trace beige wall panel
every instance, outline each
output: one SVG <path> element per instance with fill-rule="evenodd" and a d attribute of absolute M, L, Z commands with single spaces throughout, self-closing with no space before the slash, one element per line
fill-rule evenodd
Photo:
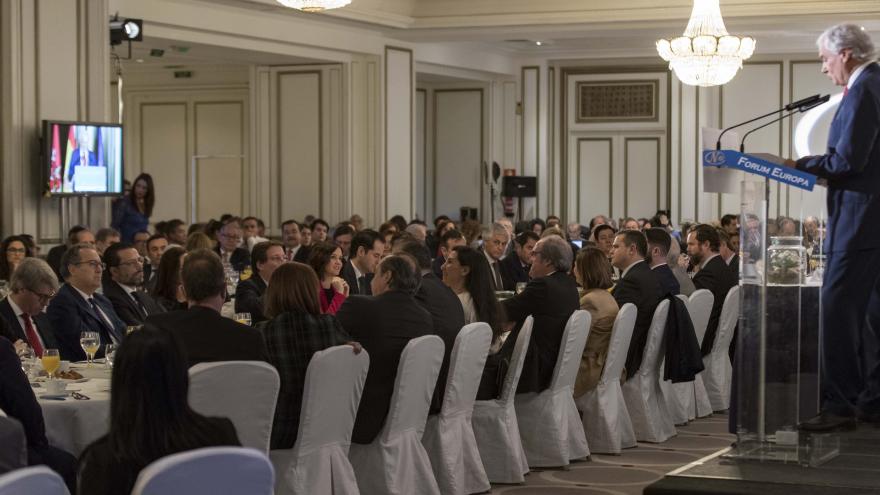
<path fill-rule="evenodd" d="M 202 158 L 197 160 L 196 177 L 196 218 L 200 220 L 211 218 L 217 218 L 224 213 L 230 213 L 239 216 L 245 213 L 243 206 L 243 191 L 247 183 L 243 167 L 244 160 L 239 158 Z M 242 155 L 244 151 L 244 109 L 242 102 L 201 102 L 194 105 L 195 123 L 195 154 L 200 156 L 233 155 Z"/>
<path fill-rule="evenodd" d="M 78 15 L 77 1 L 58 1 L 40 0 L 35 3 L 37 15 L 37 33 L 40 46 L 38 72 L 38 106 L 40 119 L 78 120 L 78 111 L 79 93 L 78 74 L 84 71 L 85 67 L 78 67 L 78 47 L 75 41 L 79 35 L 77 23 Z M 60 80 L 65 80 L 66 84 L 56 84 Z"/>
<path fill-rule="evenodd" d="M 622 215 L 626 216 L 650 218 L 657 209 L 659 200 L 658 193 L 658 185 L 660 181 L 661 154 L 662 150 L 661 138 L 624 138 L 624 173 L 625 177 L 624 194 L 625 208 Z"/>
<path fill-rule="evenodd" d="M 613 150 L 613 138 L 580 138 L 578 142 L 578 152 L 577 156 L 578 164 L 579 190 L 578 199 L 579 209 L 577 218 L 569 219 L 569 221 L 578 221 L 587 226 L 591 218 L 599 214 L 609 214 L 612 197 L 612 186 L 611 181 Z"/>
<path fill-rule="evenodd" d="M 139 110 L 141 116 L 139 141 L 141 152 L 140 161 L 142 170 L 151 174 L 157 187 L 156 202 L 152 216 L 153 220 L 160 219 L 185 218 L 188 211 L 188 170 L 190 166 L 187 138 L 187 105 L 183 102 L 176 103 L 142 104 Z"/>
<path fill-rule="evenodd" d="M 435 157 L 433 174 L 435 198 L 433 215 L 445 214 L 453 218 L 459 218 L 459 208 L 463 206 L 480 207 L 482 181 L 481 164 L 483 152 L 482 133 L 482 92 L 478 90 L 435 91 L 435 141 Z"/>
<path fill-rule="evenodd" d="M 277 134 L 279 177 L 280 219 L 294 218 L 301 219 L 308 214 L 322 215 L 319 211 L 321 183 L 321 144 L 320 75 L 316 73 L 281 73 L 278 77 L 278 94 L 277 103 L 278 121 Z"/>
<path fill-rule="evenodd" d="M 413 55 L 411 51 L 387 47 L 385 53 L 385 114 L 386 171 L 385 179 L 386 213 L 388 217 L 399 213 L 408 218 L 412 217 L 413 207 L 416 197 L 413 193 L 414 117 L 413 99 L 414 91 Z"/>
<path fill-rule="evenodd" d="M 695 160 L 699 136 L 699 126 L 695 112 L 695 108 L 699 105 L 698 94 L 694 87 L 681 84 L 681 135 L 680 139 L 681 151 L 677 161 L 680 167 L 680 193 L 681 199 L 680 212 L 678 220 L 679 223 L 685 220 L 692 221 L 697 220 L 697 204 L 696 200 L 702 189 L 702 185 L 698 183 L 699 178 L 698 171 L 699 164 Z"/>
<path fill-rule="evenodd" d="M 416 93 L 416 130 L 415 179 L 416 215 L 422 219 L 427 219 L 427 199 L 426 195 L 427 173 L 426 147 L 427 135 L 426 137 L 427 129 L 426 123 L 427 115 L 427 90 L 418 90 Z"/>

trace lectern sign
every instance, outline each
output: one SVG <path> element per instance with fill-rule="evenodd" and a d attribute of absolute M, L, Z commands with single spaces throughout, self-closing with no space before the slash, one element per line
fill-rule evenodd
<path fill-rule="evenodd" d="M 738 152 L 733 150 L 703 150 L 703 166 L 708 167 L 718 167 L 738 169 L 748 173 L 760 176 L 788 185 L 809 191 L 813 190 L 817 177 L 811 174 L 777 164 L 757 156 Z"/>

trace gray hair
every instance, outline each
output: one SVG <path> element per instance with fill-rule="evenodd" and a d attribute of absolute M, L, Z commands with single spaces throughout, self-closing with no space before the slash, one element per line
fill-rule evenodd
<path fill-rule="evenodd" d="M 553 265 L 556 270 L 567 273 L 571 268 L 573 257 L 573 252 L 569 243 L 560 237 L 553 235 L 554 236 L 545 237 L 540 240 L 541 247 L 539 256 L 545 261 Z"/>
<path fill-rule="evenodd" d="M 42 259 L 31 257 L 23 260 L 12 274 L 10 278 L 10 289 L 15 292 L 25 289 L 27 290 L 36 291 L 43 287 L 47 287 L 54 292 L 59 288 L 59 283 L 57 277 L 51 267 Z"/>
<path fill-rule="evenodd" d="M 510 233 L 504 225 L 500 223 L 496 222 L 489 227 L 484 230 L 483 236 L 484 240 L 497 234 L 502 234 L 506 238 L 509 243 L 510 239 Z"/>
<path fill-rule="evenodd" d="M 64 253 L 63 253 L 60 264 L 60 273 L 65 280 L 70 276 L 70 272 L 68 266 L 72 264 L 78 264 L 81 260 L 80 251 L 88 249 L 91 250 L 97 250 L 93 245 L 85 243 L 80 243 L 72 246 Z"/>
<path fill-rule="evenodd" d="M 817 40 L 817 45 L 820 49 L 824 48 L 835 53 L 838 53 L 845 49 L 852 49 L 852 58 L 859 62 L 868 62 L 874 60 L 876 55 L 874 44 L 866 31 L 863 27 L 853 24 L 839 24 L 829 28 L 824 32 L 820 36 Z"/>

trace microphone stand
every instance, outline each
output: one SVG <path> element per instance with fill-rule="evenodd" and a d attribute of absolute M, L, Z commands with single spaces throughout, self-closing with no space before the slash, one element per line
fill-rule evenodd
<path fill-rule="evenodd" d="M 801 108 L 806 106 L 815 104 L 823 98 L 818 94 L 790 103 L 779 110 L 774 111 L 724 129 L 719 136 L 716 145 L 716 150 L 721 150 L 721 138 L 729 131 L 763 119 L 784 111 L 790 111 Z M 785 117 L 783 117 L 776 120 L 778 121 Z"/>

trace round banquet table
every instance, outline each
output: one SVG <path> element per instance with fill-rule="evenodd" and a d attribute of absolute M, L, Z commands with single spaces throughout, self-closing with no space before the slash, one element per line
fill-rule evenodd
<path fill-rule="evenodd" d="M 78 372 L 88 380 L 78 383 L 70 382 L 67 387 L 67 391 L 76 391 L 90 398 L 90 400 L 77 400 L 70 396 L 62 400 L 49 400 L 39 398 L 45 393 L 45 389 L 38 387 L 33 388 L 42 409 L 47 437 L 50 444 L 65 450 L 78 457 L 88 445 L 106 433 L 109 427 L 110 397 L 110 383 L 111 371 L 101 361 L 87 368 L 85 364 L 72 363 L 70 369 Z"/>

